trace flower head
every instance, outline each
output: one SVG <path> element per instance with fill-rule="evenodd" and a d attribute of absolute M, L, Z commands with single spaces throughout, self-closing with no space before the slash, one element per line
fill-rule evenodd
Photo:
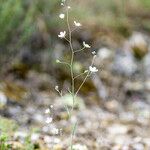
<path fill-rule="evenodd" d="M 65 38 L 66 35 L 66 31 L 62 31 L 64 32 L 59 32 L 61 33 L 57 36 L 60 38 Z"/>
<path fill-rule="evenodd" d="M 59 18 L 64 19 L 65 18 L 65 14 L 61 14 L 60 13 Z"/>
<path fill-rule="evenodd" d="M 52 117 L 48 117 L 48 119 L 47 117 L 45 122 L 48 124 L 52 122 L 53 120 L 53 118 Z"/>
<path fill-rule="evenodd" d="M 52 130 L 52 133 L 55 134 L 59 134 L 59 129 L 54 127 Z"/>
<path fill-rule="evenodd" d="M 82 26 L 81 23 L 74 21 L 75 26 L 78 27 Z"/>
<path fill-rule="evenodd" d="M 61 4 L 63 7 L 66 0 L 62 0 Z"/>
<path fill-rule="evenodd" d="M 55 86 L 55 90 L 58 91 L 59 91 L 59 87 L 57 86 Z"/>
<path fill-rule="evenodd" d="M 83 42 L 83 46 L 86 48 L 91 48 L 91 46 L 90 45 L 85 43 L 86 42 Z"/>
<path fill-rule="evenodd" d="M 97 68 L 93 66 L 94 67 L 90 66 L 89 67 L 90 72 L 94 73 L 98 71 L 98 69 Z"/>
<path fill-rule="evenodd" d="M 66 8 L 71 9 L 71 7 L 69 6 Z"/>
<path fill-rule="evenodd" d="M 50 104 L 50 108 L 53 108 L 55 106 L 51 105 Z"/>
<path fill-rule="evenodd" d="M 49 108 L 45 110 L 45 114 L 50 114 L 50 109 Z"/>
<path fill-rule="evenodd" d="M 91 52 L 93 53 L 91 54 L 96 55 L 96 52 L 94 51 Z"/>

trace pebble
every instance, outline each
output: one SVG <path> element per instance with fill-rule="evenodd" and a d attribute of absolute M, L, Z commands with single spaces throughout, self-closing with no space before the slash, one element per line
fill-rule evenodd
<path fill-rule="evenodd" d="M 73 146 L 73 150 L 88 150 L 86 145 L 76 144 L 74 145 Z"/>
<path fill-rule="evenodd" d="M 34 142 L 39 140 L 40 134 L 36 133 L 33 133 L 31 136 L 31 141 Z"/>
<path fill-rule="evenodd" d="M 14 133 L 14 138 L 17 140 L 18 139 L 22 141 L 25 141 L 25 139 L 28 135 L 27 132 L 22 131 L 18 131 Z"/>
<path fill-rule="evenodd" d="M 129 40 L 129 43 L 134 54 L 136 58 L 141 59 L 148 53 L 148 45 L 146 41 L 146 36 L 141 33 L 136 32 L 134 33 L 133 34 Z"/>
<path fill-rule="evenodd" d="M 119 51 L 115 56 L 113 66 L 112 65 L 113 70 L 117 72 L 119 74 L 125 75 L 126 76 L 130 76 L 134 74 L 137 70 L 137 66 L 131 53 L 132 52 L 127 51 L 125 52 L 121 52 Z"/>
<path fill-rule="evenodd" d="M 7 102 L 7 98 L 4 93 L 0 91 L 0 108 L 4 108 L 2 107 L 6 106 Z"/>
<path fill-rule="evenodd" d="M 105 47 L 99 49 L 97 54 L 99 58 L 103 60 L 106 59 L 110 58 L 112 55 L 112 54 L 111 50 Z"/>

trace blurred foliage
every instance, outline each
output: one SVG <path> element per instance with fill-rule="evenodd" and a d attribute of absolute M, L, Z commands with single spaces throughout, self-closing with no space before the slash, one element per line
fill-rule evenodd
<path fill-rule="evenodd" d="M 8 119 L 5 118 L 0 116 L 0 132 L 9 133 L 10 134 L 18 128 L 18 126 L 16 122 L 12 120 Z"/>
<path fill-rule="evenodd" d="M 26 1 L 20 0 L 0 0 L 0 49 L 9 49 L 13 50 L 18 48 L 25 44 L 29 44 L 30 40 L 35 33 L 41 33 L 36 35 L 41 36 L 50 35 L 53 37 L 56 37 L 56 31 L 63 28 L 63 23 L 57 17 L 60 11 L 62 12 L 60 5 L 60 0 L 24 0 Z M 72 9 L 71 14 L 71 19 L 76 21 L 76 19 L 80 21 L 92 30 L 96 26 L 101 29 L 109 29 L 109 31 L 114 30 L 112 31 L 118 32 L 124 36 L 128 36 L 133 29 L 142 28 L 148 31 L 150 30 L 149 20 L 148 19 L 150 7 L 150 1 L 148 0 L 98 0 L 75 0 L 71 2 Z M 50 36 L 46 36 L 47 39 Z"/>
<path fill-rule="evenodd" d="M 38 26 L 40 18 L 46 21 L 53 19 L 52 12 L 57 8 L 56 6 L 58 3 L 58 1 L 40 0 L 31 0 L 33 1 L 27 0 L 26 1 L 20 0 L 0 0 L 0 45 L 3 46 L 3 45 L 6 46 L 6 44 L 12 42 L 21 44 L 27 41 L 32 34 L 38 30 Z"/>
<path fill-rule="evenodd" d="M 5 134 L 1 134 L 0 137 L 0 150 L 9 150 L 10 149 L 10 145 L 8 143 L 7 145 L 8 136 Z"/>

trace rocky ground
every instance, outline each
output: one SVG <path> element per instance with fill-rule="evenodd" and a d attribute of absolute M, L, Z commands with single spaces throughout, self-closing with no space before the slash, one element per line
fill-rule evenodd
<path fill-rule="evenodd" d="M 70 134 L 72 126 L 77 121 L 77 126 L 76 133 L 73 140 L 74 146 L 73 145 L 74 150 L 146 150 L 150 150 L 150 93 L 150 64 L 149 37 L 141 33 L 134 33 L 128 40 L 124 42 L 121 48 L 111 49 L 107 47 L 103 47 L 97 50 L 97 56 L 95 64 L 99 69 L 99 73 L 91 77 L 86 83 L 77 100 L 76 108 L 73 113 L 72 119 L 68 120 L 68 115 L 64 107 L 64 103 L 69 106 L 70 95 L 66 94 L 60 99 L 55 89 L 56 81 L 55 77 L 47 73 L 40 73 L 34 70 L 30 70 L 24 74 L 15 66 L 12 70 L 10 69 L 6 74 L 8 75 L 0 83 L 0 110 L 1 116 L 0 120 L 1 146 L 3 141 L 12 148 L 6 148 L 4 149 L 19 150 L 30 150 L 34 149 L 47 150 L 51 149 L 58 150 L 66 150 L 67 146 L 70 141 Z M 59 67 L 59 72 L 66 76 L 64 83 L 64 86 L 67 81 L 67 73 Z M 24 79 L 15 78 L 19 75 L 23 75 Z M 46 113 L 44 112 L 49 108 L 50 112 Z M 80 68 L 80 62 L 77 66 Z"/>

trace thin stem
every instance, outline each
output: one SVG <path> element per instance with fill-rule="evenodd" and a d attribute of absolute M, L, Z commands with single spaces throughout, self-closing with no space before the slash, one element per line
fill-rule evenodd
<path fill-rule="evenodd" d="M 78 93 L 84 84 L 91 73 L 91 71 L 89 70 L 86 76 L 81 84 L 75 94 L 75 98 L 76 97 Z M 92 66 L 94 62 L 94 60 L 96 56 L 97 55 L 93 56 L 92 62 L 90 66 Z"/>
<path fill-rule="evenodd" d="M 74 51 L 74 53 L 82 51 L 86 48 L 84 46 L 83 48 L 78 50 Z"/>
<path fill-rule="evenodd" d="M 65 36 L 64 38 L 66 41 L 70 42 Z"/>
<path fill-rule="evenodd" d="M 77 121 L 73 126 L 71 137 L 71 142 L 70 140 L 71 143 L 70 144 L 71 150 L 73 150 L 73 146 L 72 142 L 73 144 L 73 139 L 76 131 L 77 125 Z"/>
<path fill-rule="evenodd" d="M 86 71 L 74 77 L 74 80 L 79 77 L 87 73 Z"/>
<path fill-rule="evenodd" d="M 65 62 L 63 62 L 59 61 L 60 64 L 63 64 L 68 66 L 71 67 L 69 63 Z"/>
<path fill-rule="evenodd" d="M 75 93 L 74 88 L 74 83 L 75 85 L 74 80 L 73 66 L 74 56 L 74 52 L 72 44 L 72 37 L 71 28 L 69 22 L 69 17 L 68 8 L 67 11 L 67 16 L 66 14 L 67 18 L 67 24 L 69 36 L 69 42 L 71 53 L 70 67 L 71 79 L 71 83 L 72 95 L 73 103 L 71 111 L 72 112 L 74 108 L 75 99 L 74 96 L 74 91 Z"/>
<path fill-rule="evenodd" d="M 86 76 L 81 84 L 75 94 L 75 98 L 82 87 L 88 77 L 90 73 L 90 72 L 89 70 Z"/>
<path fill-rule="evenodd" d="M 70 67 L 71 81 L 71 86 L 72 100 L 73 102 L 72 107 L 70 111 L 70 119 L 72 117 L 72 113 L 74 109 L 75 97 L 74 93 L 75 95 L 75 91 L 74 87 L 75 89 L 74 85 L 75 87 L 74 76 L 73 68 L 74 56 L 74 52 L 72 44 L 72 35 L 71 28 L 69 22 L 69 18 L 68 7 L 67 9 L 67 16 L 66 14 L 67 18 L 67 24 L 69 36 L 69 42 L 71 53 Z M 71 139 L 70 144 L 71 150 L 73 150 L 73 138 L 74 134 L 72 131 L 71 135 Z"/>
<path fill-rule="evenodd" d="M 70 114 L 71 116 L 68 106 L 64 104 L 64 108 L 65 108 L 68 114 L 68 115 L 70 119 Z M 63 96 L 63 93 L 61 89 L 61 91 L 57 90 L 57 91 L 62 99 Z"/>

